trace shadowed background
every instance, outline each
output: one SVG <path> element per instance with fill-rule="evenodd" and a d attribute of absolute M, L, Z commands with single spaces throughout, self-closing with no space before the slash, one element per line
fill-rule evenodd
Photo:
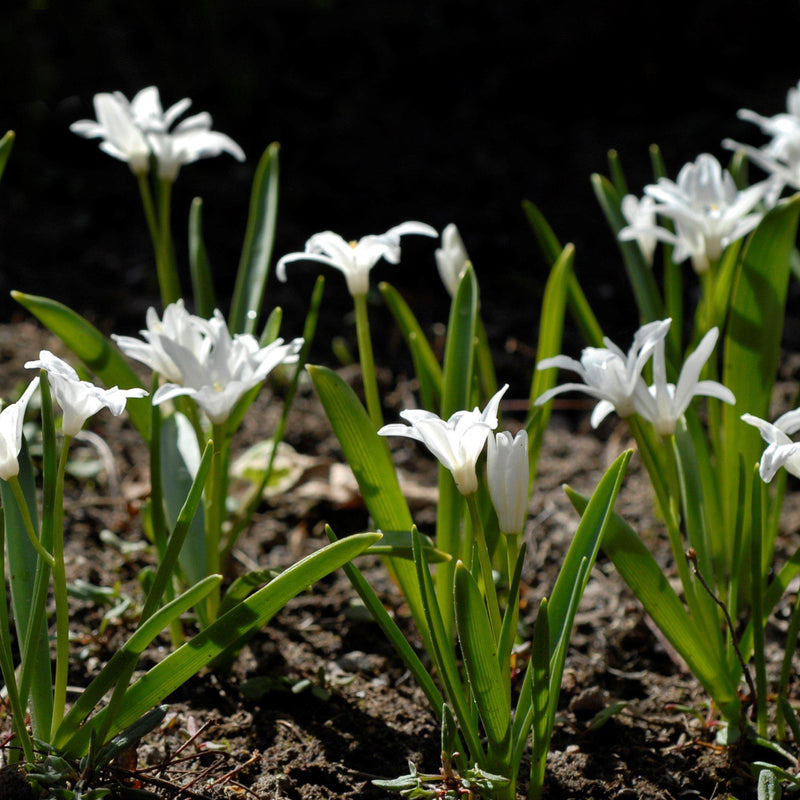
<path fill-rule="evenodd" d="M 6 11 L 0 37 L 8 78 L 0 85 L 2 126 L 16 130 L 18 139 L 0 189 L 0 319 L 18 313 L 7 293 L 12 288 L 52 296 L 88 314 L 107 331 L 139 328 L 146 306 L 157 301 L 153 260 L 135 182 L 127 167 L 67 130 L 71 121 L 93 117 L 92 94 L 119 89 L 129 97 L 145 85 L 158 84 L 165 107 L 186 96 L 214 116 L 214 127 L 241 143 L 249 159 L 242 166 L 226 155 L 184 167 L 176 185 L 173 218 L 178 258 L 185 268 L 185 231 L 191 197 L 203 196 L 205 234 L 223 308 L 232 288 L 245 223 L 250 182 L 260 154 L 271 140 L 281 142 L 281 193 L 275 256 L 301 249 L 309 234 L 329 228 L 349 239 L 383 231 L 406 219 L 458 224 L 477 269 L 488 332 L 499 347 L 510 336 L 534 346 L 538 304 L 547 270 L 519 206 L 524 197 L 540 206 L 561 238 L 577 245 L 576 270 L 609 334 L 624 342 L 637 321 L 613 241 L 592 194 L 589 175 L 606 169 L 606 150 L 619 149 L 633 192 L 650 180 L 647 145 L 658 141 L 673 178 L 680 166 L 706 150 L 726 161 L 720 142 L 726 136 L 760 145 L 764 140 L 755 126 L 736 120 L 736 109 L 746 106 L 769 116 L 784 109 L 786 90 L 800 79 L 796 48 L 800 6 L 795 2 L 760 3 L 610 4 L 451 0 L 399 3 L 358 0 L 272 0 L 223 4 L 216 2 L 57 3 L 40 0 Z M 378 265 L 372 281 L 389 280 L 404 293 L 425 325 L 446 319 L 448 300 L 435 271 L 432 240 L 408 236 L 402 266 Z M 318 266 L 293 263 L 286 286 L 271 277 L 267 306 L 284 305 L 286 335 L 297 335 Z M 339 332 L 350 302 L 341 276 L 329 271 L 323 332 Z M 376 307 L 373 317 L 378 326 L 387 314 Z M 329 335 L 322 336 L 322 359 L 329 350 Z"/>

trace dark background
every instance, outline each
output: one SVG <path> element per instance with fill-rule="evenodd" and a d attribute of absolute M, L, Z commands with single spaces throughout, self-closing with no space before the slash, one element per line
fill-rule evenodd
<path fill-rule="evenodd" d="M 741 106 L 769 115 L 784 110 L 786 90 L 800 79 L 798 2 L 604 3 L 444 0 L 385 2 L 362 0 L 265 0 L 261 2 L 38 2 L 6 8 L 0 33 L 5 76 L 0 83 L 0 123 L 18 136 L 0 191 L 0 320 L 20 314 L 7 294 L 11 288 L 52 296 L 91 316 L 105 331 L 139 328 L 146 306 L 157 301 L 152 254 L 134 180 L 127 167 L 67 130 L 72 121 L 93 117 L 92 94 L 119 89 L 129 97 L 145 85 L 158 84 L 165 107 L 188 95 L 194 111 L 211 111 L 216 128 L 240 142 L 249 159 L 242 166 L 226 155 L 184 167 L 176 185 L 173 216 L 178 254 L 185 264 L 185 228 L 191 197 L 203 195 L 206 238 L 222 299 L 231 291 L 244 228 L 250 183 L 259 156 L 269 141 L 281 142 L 281 196 L 276 256 L 302 248 L 308 235 L 327 228 L 353 239 L 415 218 L 440 228 L 456 221 L 478 271 L 488 331 L 499 347 L 510 336 L 534 346 L 538 304 L 547 270 L 519 206 L 524 197 L 540 206 L 562 239 L 577 245 L 576 270 L 609 334 L 624 343 L 637 322 L 614 243 L 592 195 L 589 174 L 606 170 L 606 151 L 618 148 L 634 192 L 650 180 L 647 145 L 658 141 L 673 177 L 683 163 L 706 151 L 727 159 L 719 143 L 726 136 L 760 145 L 765 140 L 754 126 L 735 119 Z M 402 267 L 376 266 L 373 281 L 389 279 L 408 297 L 424 324 L 446 319 L 448 300 L 436 274 L 431 240 L 406 238 Z M 271 278 L 267 305 L 284 305 L 286 335 L 297 335 L 317 268 L 312 264 L 295 264 L 284 287 Z M 330 272 L 319 359 L 329 354 L 329 335 L 353 330 L 340 322 L 350 306 L 344 280 Z M 376 307 L 372 317 L 379 326 L 386 312 Z"/>

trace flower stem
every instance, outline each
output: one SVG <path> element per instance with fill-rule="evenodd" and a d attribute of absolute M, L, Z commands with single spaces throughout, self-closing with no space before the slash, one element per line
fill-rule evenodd
<path fill-rule="evenodd" d="M 69 614 L 64 549 L 63 512 L 64 481 L 65 469 L 72 437 L 65 435 L 62 444 L 58 467 L 53 526 L 53 581 L 56 609 L 56 659 L 53 712 L 51 730 L 55 731 L 61 722 L 65 711 L 69 658 Z"/>
<path fill-rule="evenodd" d="M 383 426 L 383 419 L 376 375 L 367 308 L 367 299 L 366 293 L 353 295 L 356 317 L 356 326 L 364 392 L 369 415 L 376 430 Z"/>
<path fill-rule="evenodd" d="M 206 510 L 207 518 L 206 541 L 206 574 L 211 575 L 220 572 L 220 550 L 226 505 L 227 489 L 228 448 L 226 444 L 226 427 L 223 423 L 212 425 L 212 436 L 214 444 Z M 206 603 L 210 622 L 214 620 L 219 606 L 219 591 L 209 593 Z"/>
<path fill-rule="evenodd" d="M 465 496 L 472 523 L 479 559 L 490 620 L 496 642 L 500 634 L 501 622 L 499 608 L 490 557 L 480 514 L 477 503 L 477 492 L 472 493 Z"/>
<path fill-rule="evenodd" d="M 22 517 L 25 529 L 31 543 L 37 553 L 44 561 L 48 566 L 52 568 L 54 564 L 53 556 L 43 547 L 34 529 L 27 502 L 20 484 L 18 476 L 13 476 L 8 479 L 8 483 L 11 487 Z"/>
<path fill-rule="evenodd" d="M 159 217 L 158 232 L 157 267 L 162 301 L 165 307 L 181 298 L 181 290 L 173 255 L 171 236 L 171 207 L 172 181 L 159 179 L 158 184 Z"/>

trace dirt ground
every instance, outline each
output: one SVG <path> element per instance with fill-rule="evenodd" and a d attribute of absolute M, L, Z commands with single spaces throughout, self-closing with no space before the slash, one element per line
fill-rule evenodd
<path fill-rule="evenodd" d="M 426 772 L 439 770 L 439 734 L 423 696 L 375 624 L 369 619 L 340 571 L 290 602 L 244 649 L 229 674 L 202 673 L 166 699 L 171 711 L 161 727 L 142 742 L 133 761 L 110 769 L 107 779 L 167 797 L 324 799 L 386 797 L 371 781 L 403 775 L 409 759 Z M 763 755 L 719 748 L 704 720 L 704 693 L 646 618 L 610 563 L 600 556 L 581 605 L 567 661 L 557 723 L 548 762 L 546 797 L 556 800 L 756 797 L 747 762 Z M 136 432 L 125 421 L 99 415 L 91 425 L 113 448 L 115 475 L 105 469 L 92 479 L 69 480 L 66 510 L 68 577 L 108 587 L 119 582 L 121 596 L 133 600 L 129 608 L 103 622 L 104 607 L 73 600 L 74 644 L 69 684 L 83 687 L 131 631 L 142 595 L 136 575 L 155 558 L 143 538 L 139 510 L 148 490 L 147 454 Z M 310 385 L 302 386 L 285 438 L 300 455 L 301 474 L 292 486 L 263 505 L 234 555 L 233 572 L 258 566 L 281 568 L 323 544 L 326 522 L 340 535 L 368 529 L 368 517 Z M 548 593 L 578 520 L 560 487 L 565 483 L 589 492 L 607 466 L 628 443 L 625 425 L 611 422 L 597 434 L 588 430 L 585 412 L 556 413 L 545 440 L 527 533 L 528 558 L 523 577 L 523 623 L 530 625 L 539 599 Z M 6 398 L 27 378 L 21 364 L 44 347 L 62 352 L 55 339 L 29 322 L 0 327 L 0 361 Z M 423 531 L 434 520 L 435 468 L 431 458 L 419 448 L 393 443 L 416 518 Z M 634 457 L 617 509 L 645 535 L 664 564 L 670 553 L 652 516 L 647 478 Z M 269 434 L 280 410 L 275 398 L 265 389 L 234 444 L 238 450 Z M 415 637 L 399 596 L 376 558 L 358 562 L 402 627 Z M 406 405 L 412 388 L 398 375 L 400 387 L 387 400 L 387 418 Z M 157 662 L 169 649 L 166 636 L 144 655 L 141 670 Z M 780 609 L 773 629 L 775 658 L 786 626 L 786 609 Z M 797 546 L 796 511 L 787 516 L 786 549 Z M 601 726 L 596 715 L 620 701 L 625 704 Z M 8 710 L 3 708 L 2 728 L 8 729 Z"/>

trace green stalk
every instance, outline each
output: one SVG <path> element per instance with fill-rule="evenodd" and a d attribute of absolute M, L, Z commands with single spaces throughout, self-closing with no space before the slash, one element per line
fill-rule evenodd
<path fill-rule="evenodd" d="M 483 581 L 485 594 L 493 633 L 496 642 L 500 634 L 501 626 L 501 619 L 494 581 L 490 555 L 486 541 L 479 508 L 477 502 L 477 491 L 465 496 L 472 522 Z"/>
<path fill-rule="evenodd" d="M 62 720 L 65 710 L 69 660 L 69 613 L 64 548 L 63 513 L 64 481 L 65 469 L 72 437 L 65 435 L 62 444 L 57 476 L 55 502 L 53 513 L 53 583 L 56 607 L 56 659 L 53 712 L 51 730 L 55 731 Z"/>
<path fill-rule="evenodd" d="M 761 542 L 764 522 L 763 503 L 766 493 L 764 484 L 756 479 L 753 484 L 751 552 L 751 598 L 754 666 L 755 664 L 757 728 L 758 735 L 767 738 L 767 709 L 766 704 L 768 688 L 764 647 L 764 627 L 762 593 L 762 551 Z"/>
<path fill-rule="evenodd" d="M 172 181 L 159 179 L 158 183 L 159 195 L 159 220 L 158 231 L 157 268 L 162 301 L 165 307 L 181 298 L 181 289 L 173 256 L 171 236 L 171 205 Z"/>
<path fill-rule="evenodd" d="M 792 671 L 792 659 L 797 646 L 798 636 L 800 632 L 800 591 L 796 596 L 788 630 L 781 669 L 778 692 L 779 701 L 777 705 L 776 718 L 777 740 L 782 741 L 785 737 L 785 724 L 786 720 L 783 710 L 782 700 L 788 701 L 788 695 L 789 683 Z"/>
<path fill-rule="evenodd" d="M 371 420 L 376 430 L 383 426 L 383 418 L 377 382 L 369 324 L 366 293 L 353 295 L 356 317 L 356 326 L 363 385 L 367 409 Z"/>
<path fill-rule="evenodd" d="M 228 460 L 229 448 L 227 440 L 225 423 L 214 423 L 212 427 L 213 451 L 211 470 L 209 481 L 206 508 L 206 575 L 212 575 L 220 572 L 220 548 L 226 507 Z M 206 602 L 210 621 L 215 619 L 219 604 L 219 590 L 209 593 Z"/>
<path fill-rule="evenodd" d="M 34 529 L 30 513 L 18 476 L 11 476 L 7 481 L 12 490 L 22 516 L 25 529 L 31 543 L 37 553 L 45 562 L 48 566 L 52 568 L 54 564 L 53 556 L 43 547 Z"/>
<path fill-rule="evenodd" d="M 137 175 L 139 189 L 145 215 L 155 254 L 158 255 L 159 243 L 159 232 L 157 219 L 150 186 L 147 175 L 141 173 Z"/>
<path fill-rule="evenodd" d="M 4 522 L 2 518 L 2 510 L 0 510 L 0 666 L 6 687 L 12 714 L 12 724 L 22 747 L 26 762 L 33 763 L 34 759 L 33 743 L 25 725 L 25 711 L 20 699 L 13 662 L 10 634 L 10 625 L 6 598 L 5 559 L 5 541 Z"/>

